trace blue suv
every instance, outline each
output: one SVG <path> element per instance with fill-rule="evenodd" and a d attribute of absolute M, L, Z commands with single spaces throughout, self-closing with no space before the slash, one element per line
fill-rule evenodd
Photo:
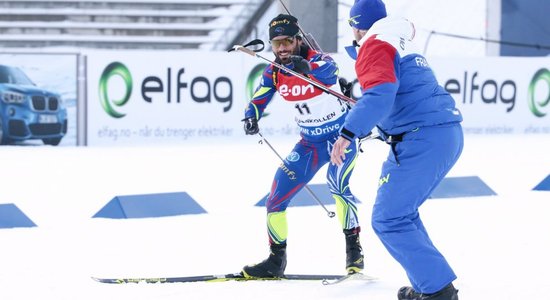
<path fill-rule="evenodd" d="M 3 65 L 0 65 L 0 145 L 8 144 L 17 141 L 21 141 L 33 139 L 41 139 L 45 145 L 58 145 L 67 132 L 67 112 L 65 107 L 59 94 L 54 92 L 45 90 L 38 87 L 29 79 L 27 75 L 17 68 Z"/>

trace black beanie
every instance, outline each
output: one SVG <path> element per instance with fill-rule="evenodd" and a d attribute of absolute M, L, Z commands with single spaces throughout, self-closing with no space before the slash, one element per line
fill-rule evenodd
<path fill-rule="evenodd" d="M 280 14 L 270 21 L 269 28 L 269 39 L 271 40 L 278 36 L 294 36 L 299 33 L 299 28 L 297 24 L 298 20 L 293 16 L 284 14 Z"/>

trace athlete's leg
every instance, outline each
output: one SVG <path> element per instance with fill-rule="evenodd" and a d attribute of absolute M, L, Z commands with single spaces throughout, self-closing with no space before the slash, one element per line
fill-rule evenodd
<path fill-rule="evenodd" d="M 349 273 L 361 272 L 364 267 L 364 257 L 360 240 L 360 227 L 357 214 L 356 200 L 349 187 L 349 181 L 354 169 L 357 157 L 358 156 L 356 143 L 354 141 L 346 150 L 345 154 L 346 156 L 343 164 L 339 166 L 330 164 L 327 171 L 327 181 L 328 185 L 336 204 L 337 214 L 346 239 L 346 271 Z M 332 152 L 332 143 L 329 143 L 328 153 Z"/>
<path fill-rule="evenodd" d="M 281 244 L 286 242 L 288 227 L 287 229 L 286 209 L 293 197 L 308 183 L 323 164 L 327 163 L 320 160 L 320 151 L 318 143 L 312 143 L 301 140 L 284 160 L 281 164 L 275 175 L 270 192 L 266 200 L 267 216 L 267 224 L 270 244 Z"/>
<path fill-rule="evenodd" d="M 319 151 L 315 145 L 301 140 L 295 147 L 280 166 L 276 173 L 273 181 L 271 190 L 266 200 L 267 216 L 267 225 L 270 247 L 270 253 L 267 259 L 257 264 L 243 267 L 243 275 L 246 277 L 258 277 L 262 278 L 277 277 L 283 277 L 286 266 L 286 245 L 288 228 L 286 214 L 286 209 L 292 199 L 315 174 L 321 166 L 319 163 Z"/>
<path fill-rule="evenodd" d="M 359 227 L 359 223 L 357 213 L 356 200 L 349 187 L 349 182 L 355 166 L 358 154 L 357 151 L 357 146 L 354 141 L 346 150 L 346 157 L 343 164 L 339 166 L 331 164 L 330 163 L 327 172 L 327 182 L 331 193 L 336 203 L 337 213 L 342 229 L 352 229 Z M 328 154 L 332 149 L 332 144 L 329 145 Z"/>

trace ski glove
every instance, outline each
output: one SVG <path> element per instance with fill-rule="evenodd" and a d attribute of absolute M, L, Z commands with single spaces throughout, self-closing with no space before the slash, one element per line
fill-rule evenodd
<path fill-rule="evenodd" d="M 247 135 L 254 135 L 258 133 L 259 132 L 259 128 L 257 119 L 253 117 L 249 117 L 242 120 L 244 123 L 244 130 Z"/>
<path fill-rule="evenodd" d="M 348 82 L 345 78 L 341 77 L 338 79 L 340 86 L 343 96 L 344 95 L 349 98 L 353 97 L 352 96 L 351 93 L 352 95 L 353 82 Z M 345 104 L 348 110 L 349 110 L 352 108 L 351 103 L 350 103 L 346 101 Z"/>
<path fill-rule="evenodd" d="M 308 61 L 301 56 L 297 55 L 293 55 L 289 57 L 293 65 L 293 70 L 299 73 L 305 74 L 309 74 L 312 70 L 311 65 Z"/>
<path fill-rule="evenodd" d="M 345 78 L 341 77 L 339 78 L 339 82 L 342 93 L 343 94 L 348 97 L 351 98 L 351 94 L 353 86 L 353 84 L 352 82 L 348 82 Z"/>

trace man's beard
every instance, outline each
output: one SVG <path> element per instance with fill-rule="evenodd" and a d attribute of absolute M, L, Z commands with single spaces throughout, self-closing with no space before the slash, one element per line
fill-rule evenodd
<path fill-rule="evenodd" d="M 285 65 L 290 63 L 291 62 L 290 57 L 292 55 L 299 55 L 299 46 L 298 46 L 294 48 L 291 53 L 283 58 L 277 53 L 275 54 L 279 61 L 280 59 L 281 63 Z"/>

